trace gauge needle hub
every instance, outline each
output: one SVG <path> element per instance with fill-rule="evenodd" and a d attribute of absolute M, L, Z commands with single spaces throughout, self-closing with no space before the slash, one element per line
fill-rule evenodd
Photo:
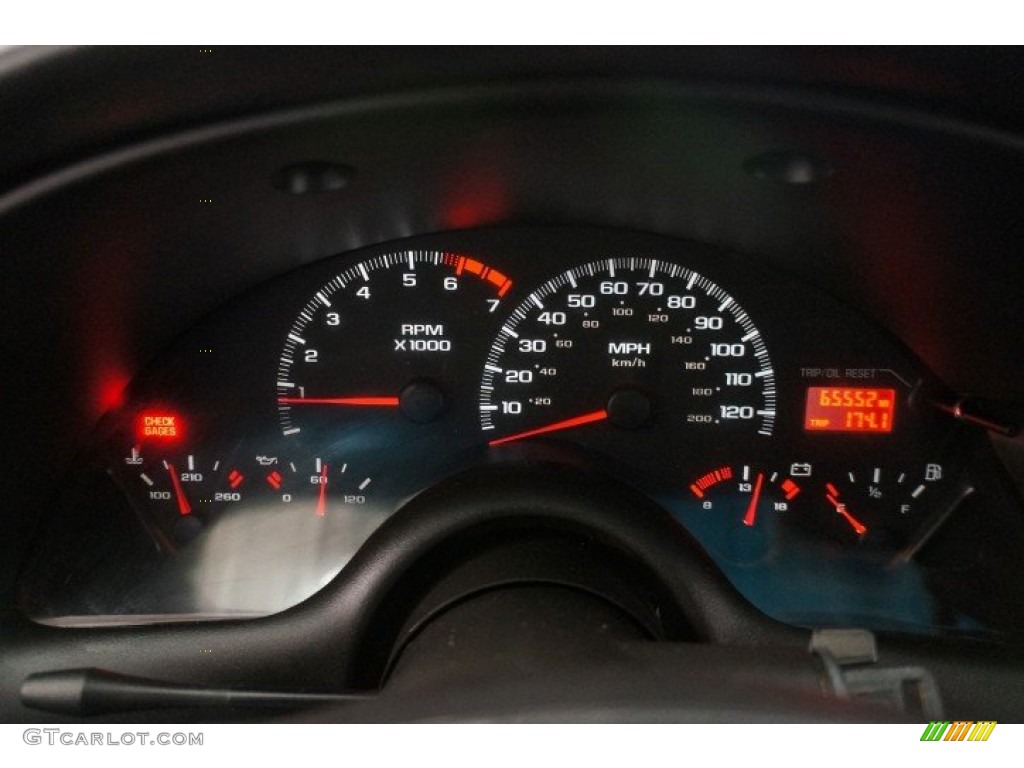
<path fill-rule="evenodd" d="M 753 491 L 743 522 L 746 526 L 751 527 L 755 525 L 757 508 L 764 478 L 763 473 L 758 473 Z"/>
<path fill-rule="evenodd" d="M 857 534 L 862 536 L 867 532 L 867 528 L 854 517 L 847 509 L 845 504 L 840 501 L 830 493 L 826 493 L 826 498 L 835 508 L 838 513 L 844 517 Z"/>
<path fill-rule="evenodd" d="M 352 397 L 322 398 L 282 397 L 278 398 L 278 404 L 299 405 L 322 405 L 345 406 L 392 407 L 399 407 L 399 397 L 387 397 Z"/>
<path fill-rule="evenodd" d="M 608 413 L 605 409 L 589 413 L 556 422 L 540 427 L 489 441 L 488 446 L 494 446 L 539 435 L 550 433 L 605 420 L 608 418 Z"/>
<path fill-rule="evenodd" d="M 172 483 L 173 488 L 179 511 L 182 516 L 188 516 L 192 510 L 189 502 L 183 491 L 178 474 L 173 464 L 168 464 L 168 469 Z"/>

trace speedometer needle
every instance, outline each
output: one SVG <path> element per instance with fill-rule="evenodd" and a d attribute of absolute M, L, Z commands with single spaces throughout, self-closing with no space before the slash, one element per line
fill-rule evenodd
<path fill-rule="evenodd" d="M 845 518 L 858 535 L 863 535 L 867 532 L 867 528 L 849 513 L 845 504 L 841 502 L 830 493 L 826 493 L 826 498 L 835 508 L 837 512 Z"/>
<path fill-rule="evenodd" d="M 399 403 L 399 397 L 351 397 L 329 398 L 311 398 L 279 397 L 278 404 L 301 405 L 323 405 L 397 407 Z"/>
<path fill-rule="evenodd" d="M 757 477 L 753 493 L 744 518 L 743 522 L 746 526 L 750 527 L 754 526 L 756 519 L 756 513 L 763 482 L 763 473 L 759 473 Z"/>
<path fill-rule="evenodd" d="M 559 421 L 548 425 L 489 441 L 488 446 L 495 446 L 505 443 L 539 435 L 567 429 L 595 422 L 606 420 L 608 416 L 607 410 L 602 410 Z"/>
<path fill-rule="evenodd" d="M 191 513 L 191 508 L 181 486 L 178 474 L 173 464 L 168 464 L 168 470 L 171 478 L 172 484 L 180 514 L 185 517 Z"/>

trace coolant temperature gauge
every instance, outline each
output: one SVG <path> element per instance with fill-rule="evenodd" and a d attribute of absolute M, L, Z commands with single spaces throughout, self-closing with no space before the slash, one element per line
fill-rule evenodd
<path fill-rule="evenodd" d="M 155 447 L 133 446 L 124 461 L 131 487 L 131 496 L 139 501 L 148 518 L 178 542 L 184 542 L 191 538 L 213 514 L 224 508 L 242 502 L 247 491 L 248 477 L 244 470 L 216 457 L 198 453 L 162 451 Z"/>

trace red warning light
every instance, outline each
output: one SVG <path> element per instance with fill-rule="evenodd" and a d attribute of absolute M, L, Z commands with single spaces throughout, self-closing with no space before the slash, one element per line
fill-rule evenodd
<path fill-rule="evenodd" d="M 139 439 L 175 440 L 180 438 L 183 433 L 183 425 L 181 417 L 177 414 L 165 412 L 145 412 L 138 417 L 136 433 Z"/>

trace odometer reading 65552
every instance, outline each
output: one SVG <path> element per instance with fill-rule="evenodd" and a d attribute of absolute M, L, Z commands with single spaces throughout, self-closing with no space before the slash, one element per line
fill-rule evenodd
<path fill-rule="evenodd" d="M 481 426 L 492 446 L 572 430 L 572 440 L 582 443 L 634 429 L 655 428 L 661 446 L 723 433 L 771 435 L 776 417 L 776 395 L 774 374 L 766 345 L 756 325 L 734 298 L 706 278 L 678 264 L 642 257 L 620 257 L 589 263 L 555 276 L 523 300 L 498 332 L 483 369 L 479 402 Z"/>
<path fill-rule="evenodd" d="M 809 431 L 850 432 L 873 432 L 888 433 L 892 431 L 896 396 L 895 389 L 829 387 L 809 387 L 807 396 L 804 428 Z"/>

